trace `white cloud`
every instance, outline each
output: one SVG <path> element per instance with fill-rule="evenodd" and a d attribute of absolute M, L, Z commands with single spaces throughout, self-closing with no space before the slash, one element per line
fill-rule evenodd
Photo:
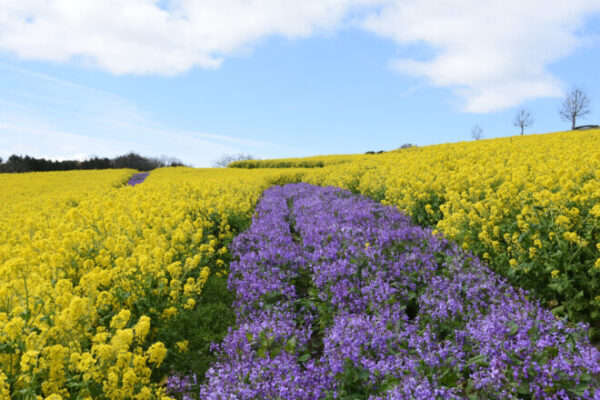
<path fill-rule="evenodd" d="M 431 47 L 436 53 L 431 59 L 417 60 L 409 56 L 393 61 L 391 66 L 399 72 L 425 78 L 430 84 L 440 87 L 451 87 L 465 101 L 464 110 L 471 112 L 489 112 L 513 106 L 532 98 L 561 96 L 562 90 L 561 83 L 545 69 L 548 65 L 569 54 L 585 41 L 575 33 L 583 24 L 585 17 L 591 13 L 600 11 L 600 2 L 596 0 L 456 0 L 452 1 L 436 0 L 404 0 L 384 8 L 381 12 L 367 17 L 363 24 L 363 28 L 401 44 L 421 43 Z"/>
<path fill-rule="evenodd" d="M 114 73 L 144 73 L 175 74 L 197 66 L 208 68 L 218 67 L 225 56 L 239 51 L 261 39 L 273 35 L 295 38 L 307 37 L 318 31 L 333 29 L 341 24 L 348 11 L 359 5 L 377 2 L 376 0 L 173 0 L 168 2 L 152 0 L 4 0 L 0 12 L 0 48 L 11 51 L 24 58 L 61 61 L 77 57 Z"/>
<path fill-rule="evenodd" d="M 245 51 L 268 37 L 302 38 L 324 32 L 333 32 L 348 26 L 359 27 L 402 45 L 422 45 L 433 50 L 434 56 L 428 59 L 416 58 L 410 52 L 390 63 L 397 72 L 422 78 L 433 86 L 450 88 L 464 101 L 463 110 L 471 112 L 486 112 L 507 108 L 531 98 L 561 96 L 562 83 L 548 72 L 548 66 L 571 53 L 579 46 L 599 40 L 579 33 L 587 16 L 600 11 L 600 0 L 268 0 L 3 0 L 0 9 L 0 50 L 8 51 L 23 58 L 63 62 L 70 61 L 96 66 L 113 73 L 174 75 L 194 67 L 218 68 L 226 57 Z"/>
<path fill-rule="evenodd" d="M 90 155 L 83 153 L 76 153 L 64 158 L 60 157 L 56 157 L 54 158 L 46 156 L 45 156 L 41 158 L 50 159 L 56 161 L 63 161 L 72 160 L 81 161 L 85 161 L 90 159 Z"/>

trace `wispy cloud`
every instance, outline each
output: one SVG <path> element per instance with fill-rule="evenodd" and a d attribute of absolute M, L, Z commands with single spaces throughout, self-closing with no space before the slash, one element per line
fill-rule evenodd
<path fill-rule="evenodd" d="M 151 119 L 129 99 L 107 92 L 25 69 L 0 64 L 0 69 L 7 73 L 1 79 L 22 80 L 19 84 L 20 90 L 11 89 L 6 85 L 0 85 L 0 140 L 4 143 L 0 150 L 0 156 L 5 157 L 13 153 L 20 153 L 57 158 L 67 158 L 82 154 L 106 156 L 114 156 L 129 151 L 136 151 L 149 156 L 177 156 L 187 163 L 198 166 L 209 166 L 212 161 L 224 153 L 252 152 L 256 154 L 273 145 L 269 143 L 209 133 L 180 130 L 160 125 Z"/>
<path fill-rule="evenodd" d="M 118 95 L 101 90 L 76 83 L 49 75 L 30 70 L 0 61 L 0 69 L 4 69 L 5 71 L 9 71 L 22 76 L 27 76 L 36 80 L 40 80 L 76 89 L 82 91 L 106 97 L 124 100 L 126 99 Z"/>

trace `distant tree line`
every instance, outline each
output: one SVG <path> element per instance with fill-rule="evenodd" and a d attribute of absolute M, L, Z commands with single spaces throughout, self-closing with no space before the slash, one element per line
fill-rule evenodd
<path fill-rule="evenodd" d="M 144 157 L 131 151 L 130 153 L 113 158 L 99 157 L 93 157 L 89 159 L 81 161 L 73 160 L 65 160 L 61 161 L 17 155 L 11 155 L 5 162 L 0 157 L 0 173 L 36 172 L 53 171 L 84 170 L 99 169 L 122 169 L 126 168 L 135 169 L 141 171 L 148 171 L 156 168 L 165 167 L 185 166 L 180 160 L 174 158 L 160 157 L 162 158 Z"/>

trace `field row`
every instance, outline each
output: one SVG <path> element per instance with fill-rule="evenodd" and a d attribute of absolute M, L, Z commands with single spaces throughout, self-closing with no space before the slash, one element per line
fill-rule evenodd
<path fill-rule="evenodd" d="M 512 398 L 589 398 L 600 395 L 600 352 L 587 341 L 585 328 L 570 326 L 527 298 L 527 292 L 513 288 L 483 265 L 480 261 L 441 237 L 412 224 L 406 216 L 393 209 L 337 189 L 298 184 L 268 189 L 259 204 L 251 228 L 237 237 L 232 246 L 236 261 L 232 262 L 229 283 L 236 293 L 237 323 L 218 348 L 219 360 L 208 373 L 206 385 L 194 388 L 195 377 L 175 376 L 169 379 L 168 389 L 172 394 L 186 398 L 219 399 L 351 399 Z"/>

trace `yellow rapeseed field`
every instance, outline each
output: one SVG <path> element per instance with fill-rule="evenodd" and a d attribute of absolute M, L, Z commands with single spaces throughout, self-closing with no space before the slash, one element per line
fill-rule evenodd
<path fill-rule="evenodd" d="M 203 296 L 214 277 L 225 280 L 230 256 L 227 247 L 233 236 L 247 225 L 262 191 L 272 185 L 299 181 L 347 188 L 408 212 L 415 222 L 436 230 L 485 259 L 492 268 L 516 284 L 528 288 L 559 316 L 593 323 L 592 335 L 599 335 L 600 318 L 600 130 L 514 137 L 404 149 L 381 154 L 280 160 L 252 161 L 251 170 L 241 168 L 215 169 L 166 168 L 153 171 L 144 183 L 133 188 L 123 185 L 135 171 L 121 170 L 18 174 L 0 174 L 0 322 L 0 398 L 29 399 L 149 399 L 166 397 L 161 387 L 167 363 L 191 350 L 190 358 L 203 358 L 202 349 L 190 348 L 190 339 L 177 329 L 188 314 L 203 310 Z M 195 339 L 194 346 L 204 339 L 207 349 L 212 337 Z"/>
<path fill-rule="evenodd" d="M 84 171 L 0 175 L 0 300 L 0 398 L 28 399 L 93 398 L 118 399 L 143 399 L 160 398 L 164 395 L 160 386 L 161 377 L 154 374 L 169 353 L 187 352 L 186 337 L 170 344 L 157 340 L 159 329 L 168 331 L 170 321 L 194 309 L 209 275 L 227 273 L 223 266 L 228 255 L 227 244 L 239 226 L 250 219 L 254 205 L 262 192 L 269 185 L 296 178 L 291 171 L 197 170 L 186 168 L 168 168 L 153 171 L 144 184 L 134 187 L 122 186 L 135 171 L 126 170 Z"/>

